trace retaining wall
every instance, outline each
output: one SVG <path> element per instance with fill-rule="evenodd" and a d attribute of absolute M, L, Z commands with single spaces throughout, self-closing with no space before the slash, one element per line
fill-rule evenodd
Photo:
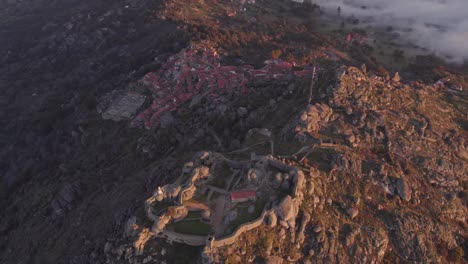
<path fill-rule="evenodd" d="M 217 240 L 212 241 L 211 246 L 214 247 L 219 247 L 232 244 L 236 242 L 237 238 L 242 234 L 246 232 L 256 228 L 262 225 L 266 215 L 273 211 L 272 209 L 268 210 L 264 210 L 261 216 L 255 220 L 254 221 L 242 224 L 233 234 L 225 238 L 224 238 Z"/>
<path fill-rule="evenodd" d="M 186 244 L 193 246 L 202 246 L 206 245 L 206 242 L 208 237 L 206 236 L 202 236 L 183 234 L 172 231 L 164 230 L 160 236 L 167 238 L 167 240 Z"/>

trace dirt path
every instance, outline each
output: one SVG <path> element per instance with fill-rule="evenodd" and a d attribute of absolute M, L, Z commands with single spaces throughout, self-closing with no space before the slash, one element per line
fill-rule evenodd
<path fill-rule="evenodd" d="M 217 236 L 223 233 L 224 231 L 222 223 L 223 218 L 224 214 L 224 209 L 226 200 L 225 197 L 221 196 L 216 199 L 216 205 L 212 220 L 213 226 L 213 228 L 215 232 L 215 236 Z"/>

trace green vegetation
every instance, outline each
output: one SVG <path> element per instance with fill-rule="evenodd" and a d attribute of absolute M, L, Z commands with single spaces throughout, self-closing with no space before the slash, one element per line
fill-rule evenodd
<path fill-rule="evenodd" d="M 186 215 L 185 219 L 197 219 L 201 218 L 201 211 L 189 211 L 187 217 Z"/>
<path fill-rule="evenodd" d="M 167 226 L 170 227 L 174 228 L 174 231 L 179 233 L 193 235 L 199 235 L 204 236 L 209 234 L 211 230 L 211 226 L 208 224 L 198 220 L 192 221 L 183 220 L 183 221 L 172 223 Z"/>
<path fill-rule="evenodd" d="M 174 246 L 174 252 L 183 252 L 183 254 L 174 254 L 171 256 L 175 259 L 170 260 L 169 263 L 180 264 L 193 263 L 195 259 L 198 259 L 203 249 L 203 247 L 196 247 L 187 245 L 180 243 L 174 243 L 173 248 Z"/>

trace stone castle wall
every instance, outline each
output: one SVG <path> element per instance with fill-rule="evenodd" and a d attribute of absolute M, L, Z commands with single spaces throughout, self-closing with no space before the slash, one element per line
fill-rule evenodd
<path fill-rule="evenodd" d="M 255 220 L 243 224 L 239 227 L 229 236 L 219 239 L 213 239 L 209 242 L 209 236 L 201 236 L 184 234 L 164 229 L 158 234 L 154 234 L 165 238 L 169 241 L 181 243 L 194 246 L 201 246 L 206 245 L 214 248 L 232 244 L 236 242 L 240 235 L 253 229 L 257 228 L 263 224 L 266 217 L 270 214 L 275 214 L 275 209 L 264 209 L 261 216 Z M 293 177 L 291 191 L 291 196 L 296 200 L 302 201 L 302 191 L 305 181 L 305 177 L 302 171 L 292 166 L 287 165 L 280 161 L 273 159 L 270 155 L 267 159 L 269 165 L 283 172 L 290 173 Z M 201 172 L 199 168 L 195 168 L 192 172 L 192 174 L 187 183 L 182 189 L 177 198 L 180 205 L 188 197 L 184 197 L 184 192 L 189 192 L 194 193 L 194 188 L 196 188 L 194 184 L 196 181 L 209 175 Z M 160 219 L 151 211 L 151 204 L 155 202 L 155 195 L 146 200 L 146 208 L 147 216 L 156 223 Z"/>
<path fill-rule="evenodd" d="M 179 233 L 172 231 L 165 230 L 158 236 L 166 238 L 169 241 L 175 242 L 182 243 L 193 246 L 202 246 L 206 245 L 207 240 L 209 236 L 203 236 L 191 235 Z"/>
<path fill-rule="evenodd" d="M 235 243 L 239 236 L 246 232 L 256 228 L 262 225 L 266 216 L 274 210 L 271 209 L 269 210 L 264 210 L 261 216 L 255 220 L 253 221 L 242 224 L 233 234 L 227 237 L 217 240 L 212 241 L 211 246 L 214 247 L 219 247 L 229 245 Z"/>

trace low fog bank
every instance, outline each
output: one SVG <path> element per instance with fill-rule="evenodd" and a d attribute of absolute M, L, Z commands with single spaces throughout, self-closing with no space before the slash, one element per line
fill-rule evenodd
<path fill-rule="evenodd" d="M 361 25 L 384 26 L 391 26 L 400 33 L 403 38 L 413 43 L 453 62 L 461 62 L 468 60 L 468 0 L 394 0 L 390 1 L 386 0 L 315 0 L 315 3 L 321 6 L 323 10 L 336 13 L 338 7 L 341 7 L 341 15 L 348 17 L 352 16 L 360 20 Z"/>

